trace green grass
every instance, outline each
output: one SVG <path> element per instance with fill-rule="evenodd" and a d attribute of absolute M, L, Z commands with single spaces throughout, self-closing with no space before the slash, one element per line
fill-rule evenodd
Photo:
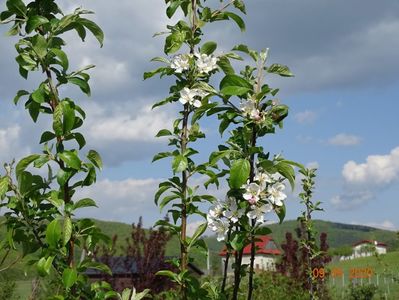
<path fill-rule="evenodd" d="M 370 278 L 357 279 L 353 279 L 354 283 L 362 284 L 371 283 L 377 285 L 377 281 L 378 279 L 379 296 L 383 299 L 387 294 L 387 299 L 399 299 L 399 251 L 387 253 L 386 255 L 359 258 L 351 260 L 335 262 L 328 265 L 331 270 L 341 270 L 345 277 L 335 276 L 334 279 L 332 275 L 329 281 L 329 285 L 335 292 L 336 299 L 341 299 L 342 291 L 342 287 L 346 288 L 349 284 L 350 280 L 349 278 L 350 274 L 353 274 L 353 270 L 359 270 L 367 268 L 371 269 L 373 274 Z M 366 274 L 361 271 L 360 270 L 359 277 L 365 277 Z"/>
<path fill-rule="evenodd" d="M 28 299 L 29 295 L 30 295 L 32 284 L 31 280 L 26 280 L 28 281 L 16 281 L 16 288 L 15 295 L 14 299 L 10 299 L 10 300 L 19 299 Z"/>

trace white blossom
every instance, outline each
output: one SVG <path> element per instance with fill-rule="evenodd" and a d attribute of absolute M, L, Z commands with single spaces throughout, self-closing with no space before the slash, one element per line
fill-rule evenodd
<path fill-rule="evenodd" d="M 183 104 L 189 103 L 189 104 L 194 106 L 198 108 L 199 107 L 202 105 L 201 101 L 200 101 L 194 97 L 199 97 L 199 90 L 197 89 L 190 89 L 186 87 L 184 87 L 180 92 L 180 97 L 179 101 Z"/>
<path fill-rule="evenodd" d="M 240 103 L 240 107 L 241 111 L 243 111 L 244 114 L 253 120 L 257 121 L 261 119 L 260 111 L 256 108 L 256 106 L 255 101 L 251 99 L 247 99 L 247 100 Z"/>
<path fill-rule="evenodd" d="M 232 222 L 234 223 L 238 222 L 239 218 L 240 218 L 244 215 L 245 211 L 246 210 L 242 208 L 238 208 L 235 198 L 231 197 L 233 198 L 229 198 L 229 202 L 225 211 L 223 211 L 223 215 Z"/>
<path fill-rule="evenodd" d="M 174 69 L 175 71 L 175 73 L 181 73 L 186 70 L 188 70 L 190 66 L 189 62 L 190 56 L 186 54 L 182 55 L 181 54 L 173 57 L 170 67 Z"/>
<path fill-rule="evenodd" d="M 274 208 L 269 204 L 265 204 L 260 206 L 253 205 L 252 204 L 251 209 L 247 214 L 248 218 L 251 219 L 256 219 L 256 222 L 259 223 L 263 223 L 264 221 L 264 214 L 269 212 Z"/>
<path fill-rule="evenodd" d="M 218 220 L 208 225 L 212 231 L 216 232 L 217 236 L 217 241 L 222 241 L 226 239 L 227 233 L 229 229 L 229 224 L 227 221 L 223 220 Z"/>
<path fill-rule="evenodd" d="M 250 183 L 246 185 L 244 185 L 244 187 L 246 190 L 244 194 L 243 193 L 243 198 L 249 202 L 252 205 L 256 204 L 257 202 L 260 198 L 261 188 L 258 184 L 254 183 Z"/>
<path fill-rule="evenodd" d="M 259 184 L 262 190 L 266 188 L 266 184 L 268 183 L 272 183 L 273 181 L 273 179 L 271 175 L 266 172 L 262 172 L 258 170 L 260 169 L 255 169 L 255 175 L 254 180 L 259 182 Z"/>
<path fill-rule="evenodd" d="M 196 59 L 197 57 L 196 64 L 197 68 L 200 73 L 204 73 L 207 74 L 217 68 L 217 62 L 218 60 L 216 56 L 210 55 L 205 54 L 195 53 Z"/>
<path fill-rule="evenodd" d="M 267 190 L 269 201 L 273 204 L 278 206 L 282 206 L 283 204 L 283 202 L 282 201 L 287 198 L 286 194 L 283 193 L 284 188 L 285 190 L 285 185 L 279 182 L 277 182 L 268 188 Z"/>

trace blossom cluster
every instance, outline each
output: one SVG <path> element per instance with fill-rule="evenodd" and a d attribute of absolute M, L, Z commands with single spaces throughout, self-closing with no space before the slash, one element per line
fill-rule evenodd
<path fill-rule="evenodd" d="M 171 62 L 170 66 L 177 74 L 181 73 L 190 69 L 190 59 L 195 58 L 195 64 L 196 68 L 200 74 L 208 74 L 214 70 L 218 68 L 217 64 L 218 60 L 217 56 L 198 53 L 194 53 L 194 55 L 190 54 L 179 54 L 174 56 Z"/>
<path fill-rule="evenodd" d="M 207 215 L 208 227 L 213 231 L 217 233 L 217 240 L 221 241 L 225 240 L 230 226 L 238 222 L 241 217 L 245 214 L 245 209 L 238 207 L 236 199 L 233 197 L 226 197 L 225 201 L 217 201 L 209 210 Z"/>
<path fill-rule="evenodd" d="M 259 169 L 256 169 L 256 173 L 254 178 L 254 182 L 248 182 L 242 186 L 243 191 L 242 195 L 242 199 L 248 203 L 244 208 L 239 207 L 237 199 L 233 197 L 227 197 L 225 201 L 218 201 L 210 208 L 207 215 L 208 227 L 217 234 L 217 240 L 221 241 L 225 240 L 230 227 L 240 221 L 240 218 L 245 215 L 251 220 L 256 220 L 257 225 L 265 222 L 265 214 L 278 209 L 284 204 L 283 202 L 287 197 L 284 192 L 285 186 L 282 182 L 283 178 L 276 174 L 270 174 Z"/>
<path fill-rule="evenodd" d="M 246 100 L 245 100 L 240 103 L 240 108 L 244 115 L 255 121 L 259 121 L 262 120 L 262 115 L 260 111 L 257 107 L 257 104 L 255 99 L 250 98 Z"/>
<path fill-rule="evenodd" d="M 203 104 L 200 100 L 208 95 L 207 93 L 200 89 L 192 89 L 185 87 L 180 91 L 180 96 L 179 101 L 183 104 L 189 103 L 191 105 L 198 108 Z"/>

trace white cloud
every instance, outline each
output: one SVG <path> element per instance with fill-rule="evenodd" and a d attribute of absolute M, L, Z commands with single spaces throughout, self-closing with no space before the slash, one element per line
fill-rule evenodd
<path fill-rule="evenodd" d="M 137 142 L 144 141 L 149 141 L 156 142 L 155 136 L 160 129 L 171 126 L 172 122 L 172 119 L 167 112 L 159 110 L 151 110 L 150 105 L 138 108 L 126 108 L 131 110 L 129 111 L 124 111 L 110 112 L 98 106 L 96 111 L 92 111 L 92 116 L 88 125 L 88 134 L 91 139 L 98 142 L 108 143 L 112 141 L 115 142 L 119 141 L 124 142 L 133 141 Z"/>
<path fill-rule="evenodd" d="M 360 222 L 352 221 L 351 224 L 358 225 L 363 225 L 381 229 L 394 231 L 398 229 L 397 228 L 394 223 L 389 220 L 385 220 L 382 222 Z"/>
<path fill-rule="evenodd" d="M 343 193 L 341 195 L 333 197 L 331 200 L 331 204 L 336 208 L 342 210 L 350 210 L 362 206 L 372 199 L 376 198 L 376 194 L 388 187 L 399 179 L 399 147 L 395 147 L 388 155 L 372 155 L 368 156 L 365 163 L 357 163 L 353 161 L 348 161 L 343 167 L 342 174 L 344 181 Z"/>
<path fill-rule="evenodd" d="M 329 139 L 328 142 L 329 144 L 337 146 L 352 146 L 357 145 L 361 142 L 361 138 L 357 136 L 344 133 L 340 133 Z"/>
<path fill-rule="evenodd" d="M 369 201 L 374 198 L 374 196 L 372 192 L 368 191 L 350 191 L 338 196 L 334 196 L 330 201 L 334 208 L 338 210 L 349 210 L 360 207 L 360 206 L 364 205 Z"/>
<path fill-rule="evenodd" d="M 318 162 L 317 161 L 313 161 L 311 162 L 310 162 L 306 164 L 306 168 L 312 168 L 319 169 L 320 166 Z"/>
<path fill-rule="evenodd" d="M 357 163 L 353 161 L 349 161 L 343 166 L 342 174 L 346 182 L 347 183 L 352 185 L 377 186 L 385 186 L 395 181 L 399 178 L 399 146 L 386 155 L 372 155 L 368 156 L 365 163 Z"/>
<path fill-rule="evenodd" d="M 316 140 L 312 137 L 307 135 L 297 135 L 296 138 L 297 141 L 303 144 L 306 144 L 314 142 Z"/>
<path fill-rule="evenodd" d="M 92 186 L 78 191 L 75 197 L 76 200 L 87 197 L 93 198 L 96 201 L 99 208 L 91 208 L 83 209 L 78 215 L 78 217 L 91 217 L 106 220 L 110 220 L 128 223 L 136 222 L 140 216 L 143 216 L 143 221 L 147 224 L 152 224 L 156 219 L 161 218 L 159 212 L 154 203 L 154 195 L 161 180 L 152 178 L 142 179 L 134 179 L 130 178 L 121 181 L 105 179 L 98 182 Z"/>
<path fill-rule="evenodd" d="M 83 57 L 79 67 L 79 69 L 92 64 L 96 64 L 96 62 L 102 62 L 97 64 L 90 83 L 93 90 L 100 91 L 114 91 L 118 89 L 132 81 L 133 79 L 128 70 L 129 67 L 127 62 L 119 61 L 112 57 L 99 56 L 94 59 L 90 57 L 86 56 Z"/>
<path fill-rule="evenodd" d="M 318 116 L 316 112 L 309 110 L 304 110 L 306 111 L 296 113 L 294 117 L 297 122 L 301 124 L 310 124 L 314 122 L 317 118 L 317 116 Z"/>
<path fill-rule="evenodd" d="M 13 158 L 17 159 L 21 156 L 25 155 L 29 152 L 29 148 L 21 144 L 21 127 L 18 125 L 14 125 L 4 129 L 0 129 L 0 162 L 10 162 Z"/>

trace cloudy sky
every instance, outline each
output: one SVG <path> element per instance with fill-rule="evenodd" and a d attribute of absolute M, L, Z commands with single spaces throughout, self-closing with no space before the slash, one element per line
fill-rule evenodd
<path fill-rule="evenodd" d="M 375 1 L 371 0 L 331 1 L 309 0 L 247 0 L 247 32 L 241 33 L 234 25 L 216 24 L 206 30 L 205 39 L 219 41 L 219 51 L 227 50 L 239 43 L 245 43 L 255 49 L 270 48 L 270 62 L 286 63 L 295 74 L 294 78 L 285 79 L 267 78 L 272 85 L 281 89 L 279 99 L 290 106 L 290 113 L 284 129 L 262 141 L 263 145 L 273 153 L 282 153 L 287 158 L 318 168 L 316 199 L 322 201 L 325 211 L 316 216 L 326 220 L 375 226 L 388 229 L 399 229 L 398 213 L 399 209 L 399 119 L 397 115 L 399 111 L 399 2 L 395 0 Z M 87 110 L 88 117 L 83 130 L 90 147 L 100 151 L 106 164 L 95 186 L 81 192 L 80 196 L 91 196 L 98 201 L 100 208 L 87 210 L 82 215 L 130 223 L 136 221 L 141 214 L 146 225 L 150 225 L 161 216 L 153 203 L 153 195 L 160 180 L 170 175 L 169 161 L 151 163 L 152 156 L 157 152 L 166 149 L 164 140 L 158 140 L 153 137 L 160 128 L 169 127 L 179 106 L 150 111 L 151 105 L 167 96 L 169 80 L 142 80 L 142 73 L 157 67 L 149 61 L 152 57 L 162 55 L 163 37 L 153 38 L 153 34 L 164 30 L 169 21 L 164 15 L 164 0 L 119 0 L 111 6 L 109 1 L 63 0 L 63 6 L 66 12 L 80 5 L 97 13 L 93 17 L 105 31 L 105 46 L 101 49 L 91 37 L 83 44 L 69 34 L 64 38 L 69 42 L 67 49 L 73 66 L 77 68 L 91 63 L 97 66 L 91 73 L 92 96 L 86 99 L 75 87 L 62 91 L 63 95 L 71 96 Z M 38 143 L 41 131 L 51 123 L 44 117 L 33 126 L 22 102 L 16 108 L 11 101 L 18 89 L 33 89 L 40 76 L 32 76 L 28 82 L 19 77 L 15 61 L 14 38 L 5 37 L 6 26 L 0 26 L 0 162 L 4 162 L 40 150 Z M 206 145 L 197 146 L 204 152 L 200 159 L 205 159 L 219 140 L 214 122 L 208 122 L 205 127 L 209 141 Z M 302 209 L 294 193 L 287 201 L 287 219 L 295 219 Z M 223 191 L 209 190 L 217 195 L 222 195 Z M 192 220 L 194 228 L 197 220 Z"/>

